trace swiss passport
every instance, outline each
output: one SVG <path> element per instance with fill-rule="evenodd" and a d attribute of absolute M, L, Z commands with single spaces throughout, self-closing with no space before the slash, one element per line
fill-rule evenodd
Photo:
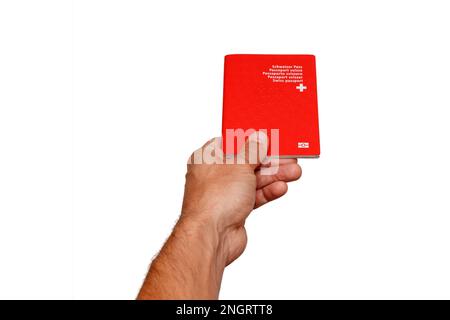
<path fill-rule="evenodd" d="M 316 70 L 315 55 L 282 55 L 260 54 L 233 54 L 225 56 L 222 129 L 222 144 L 225 154 L 235 154 L 239 152 L 246 137 L 256 130 L 261 131 L 267 134 L 269 143 L 268 155 L 282 158 L 299 157 L 319 157 L 320 151 Z"/>

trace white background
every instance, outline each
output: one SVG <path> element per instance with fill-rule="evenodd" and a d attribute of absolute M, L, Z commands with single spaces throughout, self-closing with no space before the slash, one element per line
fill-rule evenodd
<path fill-rule="evenodd" d="M 445 1 L 103 1 L 85 0 L 23 1 L 0 1 L 0 298 L 134 299 L 153 255 L 157 253 L 180 213 L 186 157 L 211 137 L 220 135 L 223 56 L 230 53 L 312 53 L 317 57 L 322 157 L 317 160 L 302 160 L 303 178 L 290 186 L 287 196 L 254 212 L 247 222 L 249 244 L 243 256 L 226 269 L 220 298 L 308 298 L 450 298 L 450 215 L 449 192 L 450 82 L 449 9 Z"/>

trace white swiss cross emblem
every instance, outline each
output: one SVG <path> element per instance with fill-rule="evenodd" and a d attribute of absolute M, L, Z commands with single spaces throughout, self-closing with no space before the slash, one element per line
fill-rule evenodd
<path fill-rule="evenodd" d="M 301 83 L 295 88 L 299 90 L 299 92 L 302 92 L 307 89 L 307 86 L 304 86 L 303 83 Z"/>

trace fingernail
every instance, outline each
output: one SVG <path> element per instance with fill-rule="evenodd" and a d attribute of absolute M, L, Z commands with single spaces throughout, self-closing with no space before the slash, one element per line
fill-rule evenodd
<path fill-rule="evenodd" d="M 267 135 L 262 131 L 255 131 L 248 137 L 249 141 L 253 142 L 257 142 L 266 144 L 268 139 L 267 140 Z"/>

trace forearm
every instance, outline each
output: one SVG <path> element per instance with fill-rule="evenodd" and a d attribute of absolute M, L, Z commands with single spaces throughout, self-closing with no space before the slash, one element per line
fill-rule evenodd
<path fill-rule="evenodd" d="M 137 299 L 217 299 L 221 281 L 226 262 L 224 233 L 219 230 L 214 222 L 205 220 L 199 221 L 191 217 L 182 216 L 159 254 L 152 264 L 146 279 Z"/>
<path fill-rule="evenodd" d="M 225 158 L 220 148 L 221 138 L 213 139 L 192 154 L 190 159 L 194 159 L 197 154 L 205 155 L 206 150 L 214 159 L 213 164 L 207 163 L 188 163 L 187 168 L 185 190 L 181 218 L 159 254 L 152 264 L 137 299 L 217 299 L 225 266 L 230 264 L 242 254 L 247 244 L 247 236 L 244 222 L 252 210 L 284 195 L 287 190 L 286 182 L 298 179 L 302 172 L 295 159 L 282 159 L 275 164 L 276 170 L 271 177 L 266 175 L 258 169 L 266 155 L 267 149 L 267 138 L 261 131 L 258 135 L 249 137 L 241 152 L 235 158 L 237 164 L 225 164 Z M 213 144 L 220 147 L 211 151 L 208 147 Z M 259 159 L 257 163 L 251 163 L 248 159 Z"/>

